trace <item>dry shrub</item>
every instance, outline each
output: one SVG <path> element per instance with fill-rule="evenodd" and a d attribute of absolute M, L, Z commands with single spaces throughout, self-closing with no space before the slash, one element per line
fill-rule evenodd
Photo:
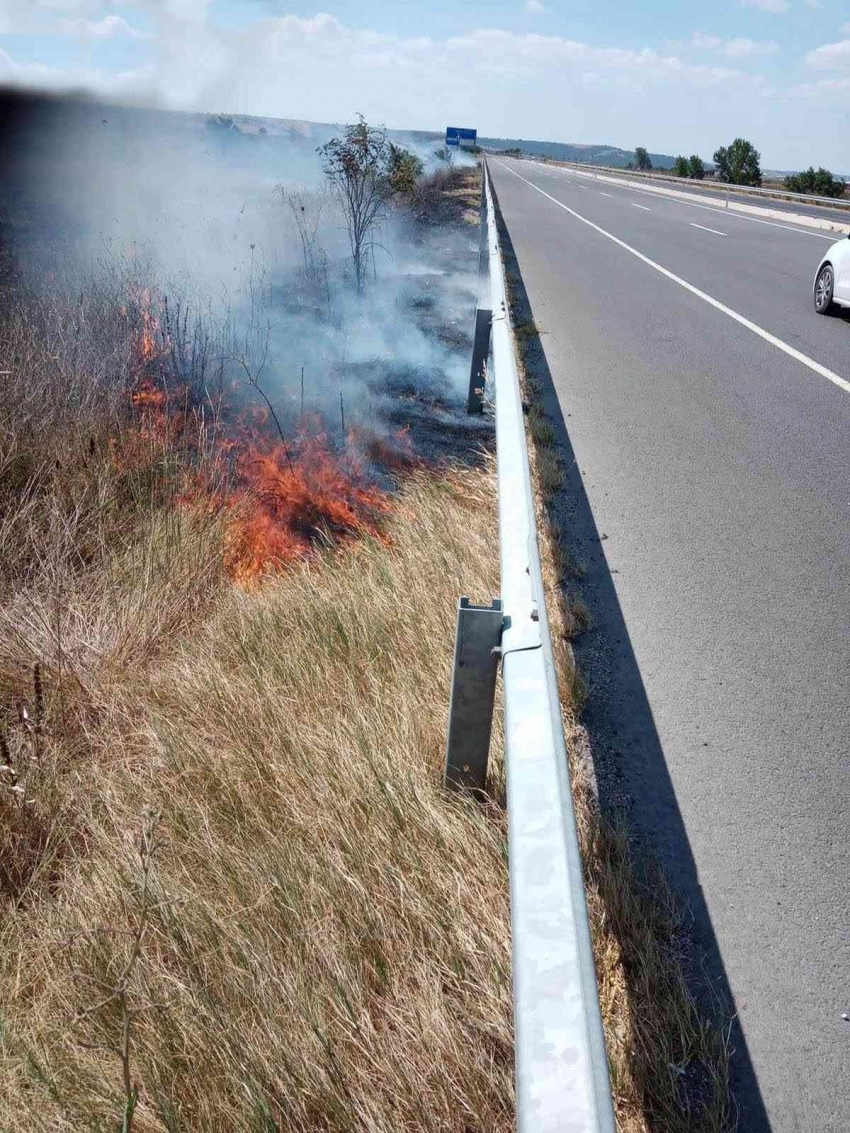
<path fill-rule="evenodd" d="M 133 1012 L 132 1073 L 140 1092 L 134 1130 L 430 1130 L 491 1133 L 512 1128 L 511 988 L 504 829 L 501 813 L 442 793 L 440 781 L 456 596 L 475 584 L 479 600 L 497 592 L 493 471 L 476 471 L 435 481 L 420 473 L 407 482 L 389 545 L 368 539 L 348 553 L 296 568 L 252 594 L 223 589 L 212 615 L 182 628 L 161 624 L 166 654 L 142 666 L 135 648 L 98 683 L 98 721 L 92 756 L 77 768 L 57 835 L 69 849 L 52 887 L 33 885 L 27 902 L 7 903 L 0 942 L 0 994 L 5 1006 L 0 1127 L 11 1131 L 117 1128 L 125 1105 L 120 1058 L 122 1014 L 112 988 L 127 963 L 142 898 L 133 834 L 145 805 L 161 812 L 162 845 L 152 870 L 149 923 L 126 997 Z M 125 610 L 146 621 L 139 599 L 144 579 L 132 567 Z"/>
<path fill-rule="evenodd" d="M 481 186 L 480 167 L 469 167 L 441 168 L 418 180 L 415 189 L 407 205 L 416 219 L 424 224 L 478 223 Z"/>

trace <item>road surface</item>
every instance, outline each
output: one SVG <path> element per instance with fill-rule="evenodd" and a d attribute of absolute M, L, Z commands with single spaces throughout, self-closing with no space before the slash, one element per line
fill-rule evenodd
<path fill-rule="evenodd" d="M 843 226 L 846 231 L 850 233 L 850 209 L 816 204 L 802 200 L 788 200 L 735 191 L 731 186 L 728 191 L 729 202 L 832 220 Z M 632 179 L 646 187 L 636 191 L 651 192 L 651 187 L 689 192 L 706 199 L 704 203 L 724 208 L 725 190 L 718 187 L 717 182 L 702 182 L 686 179 L 672 182 L 655 180 L 648 178 L 644 181 L 640 177 Z M 576 180 L 593 179 L 590 170 L 579 171 L 572 168 L 548 165 L 548 167 Z M 623 181 L 629 176 L 615 171 L 600 171 L 600 175 Z M 658 191 L 652 191 L 652 195 L 659 196 Z M 607 187 L 604 181 L 600 188 Z M 539 166 L 543 163 L 532 163 Z"/>
<path fill-rule="evenodd" d="M 604 806 L 629 805 L 636 834 L 654 847 L 694 914 L 693 936 L 708 973 L 736 1010 L 734 1085 L 742 1133 L 846 1133 L 850 1124 L 850 969 L 850 314 L 817 317 L 810 302 L 813 271 L 832 237 L 588 181 L 534 163 L 491 157 L 488 164 L 534 318 L 566 433 L 568 483 L 562 501 L 571 540 L 589 570 L 581 588 L 596 625 L 577 642 L 578 660 L 592 687 L 586 711 Z"/>

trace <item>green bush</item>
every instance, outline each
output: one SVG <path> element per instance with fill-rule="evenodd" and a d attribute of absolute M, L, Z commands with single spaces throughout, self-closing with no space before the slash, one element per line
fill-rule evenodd
<path fill-rule="evenodd" d="M 414 192 L 417 180 L 423 173 L 423 163 L 415 154 L 390 142 L 387 163 L 387 174 L 390 188 L 393 193 L 408 196 Z"/>
<path fill-rule="evenodd" d="M 844 195 L 846 184 L 842 179 L 836 177 L 827 169 L 820 167 L 816 170 L 811 165 L 807 170 L 784 177 L 784 187 L 792 192 L 838 198 Z"/>
<path fill-rule="evenodd" d="M 672 173 L 677 177 L 686 178 L 690 176 L 690 169 L 688 159 L 682 155 L 678 155 L 674 161 Z"/>

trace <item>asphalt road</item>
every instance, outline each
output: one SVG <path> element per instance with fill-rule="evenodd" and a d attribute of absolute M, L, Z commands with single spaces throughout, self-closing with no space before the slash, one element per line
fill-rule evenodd
<path fill-rule="evenodd" d="M 596 622 L 576 647 L 591 689 L 586 713 L 604 806 L 628 805 L 637 836 L 655 849 L 693 913 L 694 954 L 737 1013 L 733 1082 L 742 1133 L 847 1133 L 850 1123 L 850 968 L 850 697 L 850 391 L 850 316 L 818 317 L 810 304 L 813 272 L 831 237 L 593 183 L 529 162 L 489 158 L 490 171 L 542 345 L 540 367 L 551 374 L 553 410 L 564 419 L 568 478 L 562 503 L 571 539 L 588 570 L 580 589 Z"/>
<path fill-rule="evenodd" d="M 829 219 L 842 225 L 850 233 L 850 209 L 831 208 L 827 205 L 820 205 L 800 200 L 792 201 L 738 192 L 731 188 L 728 193 L 730 201 L 762 208 Z M 660 182 L 646 179 L 647 192 L 650 186 L 673 189 L 700 195 L 707 204 L 724 207 L 724 191 L 717 189 L 716 184 L 683 179 L 672 184 L 666 181 Z M 593 179 L 589 171 L 577 171 L 570 167 L 547 166 L 577 180 Z M 618 179 L 622 176 L 614 172 L 601 174 Z M 543 163 L 528 163 L 539 166 Z M 605 188 L 605 181 L 600 187 Z"/>

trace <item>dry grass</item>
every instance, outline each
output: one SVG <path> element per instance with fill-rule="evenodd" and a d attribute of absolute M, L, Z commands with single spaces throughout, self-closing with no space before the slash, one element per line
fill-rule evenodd
<path fill-rule="evenodd" d="M 418 476 L 406 488 L 390 547 L 368 541 L 347 554 L 289 572 L 254 595 L 223 589 L 213 616 L 173 641 L 167 658 L 145 668 L 102 653 L 85 674 L 100 691 L 97 725 L 85 764 L 65 760 L 54 687 L 49 690 L 48 732 L 57 763 L 50 843 L 65 850 L 49 887 L 35 874 L 25 893 L 7 894 L 0 946 L 0 995 L 4 1004 L 0 1125 L 5 1130 L 115 1129 L 123 1111 L 120 1060 L 121 1015 L 114 1000 L 91 1012 L 124 966 L 139 911 L 140 875 L 132 838 L 145 806 L 160 812 L 164 843 L 152 868 L 153 906 L 128 995 L 134 1011 L 133 1079 L 140 1087 L 137 1130 L 508 1130 L 511 1126 L 510 964 L 504 833 L 500 815 L 443 794 L 439 789 L 455 599 L 474 580 L 482 599 L 494 591 L 492 474 L 466 472 L 437 483 Z M 161 626 L 154 606 L 141 607 L 138 578 L 125 590 L 139 620 Z M 88 625 L 100 624 L 105 614 L 99 596 L 89 594 Z"/>
<path fill-rule="evenodd" d="M 493 469 L 407 477 L 383 537 L 320 552 L 249 593 L 231 586 L 223 568 L 227 529 L 221 512 L 180 500 L 184 453 L 150 435 L 130 462 L 114 461 L 123 437 L 132 343 L 123 324 L 109 324 L 109 306 L 87 298 L 49 310 L 23 306 L 0 323 L 0 354 L 8 360 L 0 405 L 0 1127 L 6 1133 L 48 1131 L 419 1131 L 505 1133 L 512 1127 L 513 1079 L 508 901 L 503 810 L 442 792 L 441 777 L 457 596 L 488 601 L 498 590 Z M 495 759 L 492 795 L 503 797 L 503 775 Z"/>
<path fill-rule="evenodd" d="M 478 224 L 481 187 L 481 168 L 477 165 L 439 169 L 419 180 L 410 203 L 412 214 L 421 222 L 429 224 Z"/>
<path fill-rule="evenodd" d="M 527 427 L 537 500 L 544 578 L 556 647 L 573 795 L 585 872 L 585 884 L 618 1131 L 626 1133 L 727 1133 L 734 1128 L 728 1085 L 728 1033 L 720 1014 L 711 1018 L 696 1001 L 686 979 L 684 957 L 685 921 L 658 866 L 650 860 L 635 858 L 626 822 L 613 822 L 599 813 L 588 736 L 579 719 L 587 691 L 569 642 L 592 627 L 592 615 L 573 588 L 584 572 L 569 545 L 569 532 L 560 527 L 554 501 L 564 485 L 563 462 L 554 425 L 541 402 L 542 383 L 533 370 L 540 334 L 530 318 L 515 259 L 508 254 L 506 266 L 512 314 L 520 329 L 515 335 L 524 395 L 528 402 Z"/>

